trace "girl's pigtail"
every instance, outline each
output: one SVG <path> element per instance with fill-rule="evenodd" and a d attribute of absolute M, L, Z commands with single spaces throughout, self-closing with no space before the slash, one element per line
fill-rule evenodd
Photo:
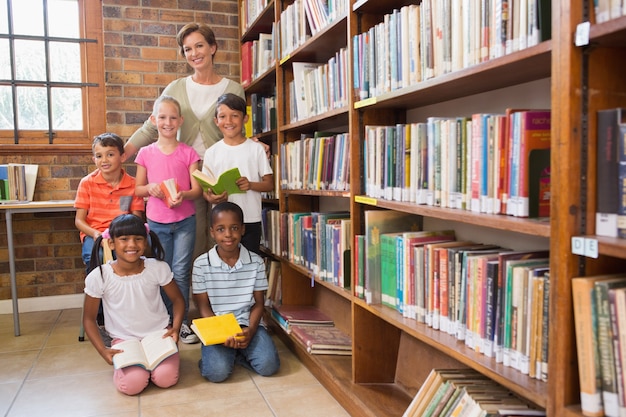
<path fill-rule="evenodd" d="M 90 261 L 87 273 L 91 272 L 91 271 L 97 267 L 101 268 L 101 263 L 102 265 L 103 260 L 100 256 L 101 251 L 100 250 L 103 238 L 101 235 L 94 239 L 94 243 L 92 249 Z"/>
<path fill-rule="evenodd" d="M 160 241 L 157 234 L 153 231 L 149 231 L 150 243 L 150 249 L 152 256 L 157 259 L 162 261 L 165 259 L 165 255 L 164 250 Z"/>

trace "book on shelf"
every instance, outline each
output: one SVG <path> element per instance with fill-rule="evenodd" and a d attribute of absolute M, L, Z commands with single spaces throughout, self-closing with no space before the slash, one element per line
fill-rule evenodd
<path fill-rule="evenodd" d="M 275 305 L 273 309 L 290 324 L 304 326 L 304 325 L 333 326 L 334 323 L 331 317 L 330 317 L 315 306 L 307 305 L 287 305 L 283 304 L 281 305 Z"/>
<path fill-rule="evenodd" d="M 163 337 L 166 332 L 165 329 L 146 335 L 142 340 L 128 340 L 112 345 L 110 349 L 118 349 L 124 351 L 113 356 L 113 364 L 115 369 L 119 369 L 134 365 L 143 367 L 148 370 L 153 370 L 165 359 L 178 352 L 178 348 L 176 343 L 172 337 Z"/>
<path fill-rule="evenodd" d="M 626 142 L 626 111 L 620 111 L 619 127 L 620 131 L 618 151 L 619 165 L 618 169 L 619 189 L 618 198 L 619 196 L 618 218 L 617 227 L 618 237 L 623 239 L 626 238 Z"/>
<path fill-rule="evenodd" d="M 508 251 L 500 253 L 498 257 L 499 265 L 495 319 L 494 352 L 497 364 L 506 361 L 505 366 L 510 366 L 510 352 L 505 348 L 510 348 L 512 304 L 512 287 L 511 270 L 514 263 L 523 260 L 532 260 L 545 259 L 549 256 L 549 252 L 545 251 Z"/>
<path fill-rule="evenodd" d="M 365 299 L 368 304 L 378 304 L 382 301 L 381 294 L 382 283 L 381 270 L 381 253 L 380 238 L 381 234 L 399 231 L 413 231 L 420 230 L 421 221 L 419 216 L 411 214 L 387 210 L 366 210 L 364 213 L 365 225 L 365 241 L 366 264 L 365 273 Z"/>
<path fill-rule="evenodd" d="M 572 279 L 572 300 L 573 304 L 579 376 L 581 403 L 581 407 L 584 415 L 592 417 L 605 415 L 602 397 L 602 382 L 599 353 L 596 333 L 597 325 L 597 312 L 595 308 L 594 287 L 595 282 L 603 278 L 599 276 L 577 277 Z"/>
<path fill-rule="evenodd" d="M 245 41 L 241 46 L 241 86 L 246 87 L 251 83 L 253 76 L 253 41 Z"/>
<path fill-rule="evenodd" d="M 220 315 L 193 319 L 190 327 L 198 336 L 203 344 L 205 345 L 223 344 L 228 338 L 237 336 L 242 330 L 233 313 L 227 313 Z"/>
<path fill-rule="evenodd" d="M 619 198 L 620 191 L 619 180 L 619 143 L 621 138 L 619 125 L 622 113 L 626 113 L 626 109 L 616 108 L 597 111 L 597 137 L 596 182 L 597 189 L 596 198 L 596 235 L 612 237 L 617 237 L 618 233 L 617 221 L 620 203 Z"/>
<path fill-rule="evenodd" d="M 525 310 L 523 299 L 526 279 L 525 267 L 542 267 L 548 265 L 548 258 L 534 259 L 510 260 L 506 263 L 505 271 L 503 307 L 504 317 L 503 358 L 503 365 L 522 371 L 522 355 L 521 357 L 522 344 L 524 340 Z"/>
<path fill-rule="evenodd" d="M 609 304 L 611 319 L 611 326 L 613 342 L 613 346 L 615 354 L 615 364 L 617 380 L 619 413 L 620 416 L 626 415 L 626 371 L 625 373 L 626 355 L 626 286 L 619 288 L 614 288 L 609 290 Z"/>
<path fill-rule="evenodd" d="M 619 408 L 617 374 L 615 359 L 616 354 L 613 344 L 613 335 L 611 326 L 611 322 L 609 300 L 609 290 L 616 288 L 626 287 L 626 276 L 622 274 L 619 276 L 605 276 L 594 283 L 595 306 L 597 319 L 597 344 L 598 348 L 602 391 L 602 399 L 606 417 L 612 417 L 619 416 Z"/>
<path fill-rule="evenodd" d="M 164 193 L 165 197 L 165 202 L 169 208 L 171 206 L 171 201 L 174 200 L 176 195 L 178 194 L 179 190 L 178 184 L 174 178 L 170 178 L 163 181 L 159 184 L 160 190 Z"/>
<path fill-rule="evenodd" d="M 281 265 L 279 261 L 268 258 L 269 267 L 266 267 L 268 278 L 268 287 L 266 295 L 266 301 L 265 305 L 270 307 L 275 304 L 280 302 L 279 296 L 280 294 L 279 288 L 281 284 Z"/>
<path fill-rule="evenodd" d="M 198 182 L 205 192 L 211 189 L 214 194 L 218 195 L 226 191 L 229 195 L 239 193 L 245 193 L 245 191 L 240 190 L 236 182 L 241 176 L 239 169 L 236 167 L 225 171 L 216 179 L 214 175 L 206 174 L 200 170 L 196 170 L 191 174 Z"/>
<path fill-rule="evenodd" d="M 551 114 L 550 110 L 527 110 L 513 113 L 513 139 L 511 153 L 511 170 L 509 192 L 509 198 L 507 204 L 507 214 L 519 217 L 529 217 L 529 168 L 531 156 L 546 161 L 542 153 L 532 153 L 532 150 L 549 149 L 551 144 Z M 549 215 L 549 204 L 543 204 L 544 214 Z M 547 180 L 548 176 L 544 180 L 544 187 L 549 187 Z M 539 186 L 534 190 L 539 191 Z"/>
<path fill-rule="evenodd" d="M 292 333 L 295 337 L 306 349 L 310 354 L 338 354 L 340 355 L 351 354 L 352 348 L 352 342 L 350 337 L 335 326 L 317 326 L 313 325 L 309 326 L 292 325 L 291 328 Z"/>

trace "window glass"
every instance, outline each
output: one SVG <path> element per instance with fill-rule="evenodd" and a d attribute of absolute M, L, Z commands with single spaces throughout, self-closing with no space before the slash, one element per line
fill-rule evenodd
<path fill-rule="evenodd" d="M 14 129 L 14 119 L 13 108 L 12 101 L 11 88 L 7 86 L 0 86 L 0 130 L 5 129 Z"/>
<path fill-rule="evenodd" d="M 49 55 L 50 53 L 50 63 L 51 81 L 66 82 L 72 82 L 81 83 L 81 78 L 80 46 L 78 43 L 60 42 L 50 42 Z"/>
<path fill-rule="evenodd" d="M 26 40 L 15 40 L 14 44 L 15 54 L 16 80 L 23 81 L 46 81 L 45 54 L 44 44 L 42 41 Z"/>
<path fill-rule="evenodd" d="M 46 89 L 41 87 L 17 87 L 18 124 L 20 129 L 27 130 L 48 130 L 48 110 Z"/>
<path fill-rule="evenodd" d="M 78 5 L 76 0 L 48 0 L 48 24 L 49 36 L 53 37 L 80 38 L 79 21 L 80 23 Z"/>
<path fill-rule="evenodd" d="M 9 43 L 8 39 L 0 39 L 0 79 L 11 79 L 10 55 L 9 48 Z"/>
<path fill-rule="evenodd" d="M 43 2 L 42 0 L 12 0 L 12 10 L 13 30 L 16 35 L 35 35 L 42 36 L 44 35 Z"/>
<path fill-rule="evenodd" d="M 80 89 L 76 88 L 53 88 L 51 92 L 52 94 L 52 109 L 53 129 L 58 130 L 83 130 L 82 109 L 82 94 Z"/>

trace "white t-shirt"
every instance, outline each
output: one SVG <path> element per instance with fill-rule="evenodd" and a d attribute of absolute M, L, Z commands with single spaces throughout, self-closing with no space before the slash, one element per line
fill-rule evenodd
<path fill-rule="evenodd" d="M 197 83 L 189 76 L 186 83 L 187 94 L 191 108 L 196 116 L 200 119 L 207 117 L 213 118 L 215 114 L 206 115 L 210 108 L 216 103 L 218 98 L 224 93 L 228 84 L 228 80 L 224 78 L 216 84 L 212 85 L 206 85 Z M 192 145 L 200 157 L 204 155 L 206 149 L 200 131 L 194 141 Z"/>
<path fill-rule="evenodd" d="M 221 140 L 209 148 L 204 154 L 203 171 L 208 175 L 207 166 L 215 177 L 219 177 L 224 171 L 238 166 L 241 175 L 248 178 L 249 182 L 260 182 L 263 176 L 273 173 L 264 149 L 261 144 L 247 138 L 242 144 L 234 146 L 227 145 Z M 253 223 L 261 221 L 262 202 L 260 192 L 248 190 L 244 193 L 229 195 L 228 201 L 238 204 L 244 212 L 244 223 Z"/>
<path fill-rule="evenodd" d="M 105 325 L 107 331 L 113 339 L 118 338 L 124 340 L 141 339 L 150 333 L 166 328 L 169 323 L 169 315 L 161 297 L 160 288 L 172 280 L 173 274 L 167 263 L 153 258 L 145 258 L 144 263 L 144 270 L 139 274 L 127 276 L 120 276 L 115 273 L 110 263 L 102 264 L 102 277 L 99 268 L 95 268 L 85 279 L 85 294 L 95 298 L 101 298 L 103 305 Z"/>

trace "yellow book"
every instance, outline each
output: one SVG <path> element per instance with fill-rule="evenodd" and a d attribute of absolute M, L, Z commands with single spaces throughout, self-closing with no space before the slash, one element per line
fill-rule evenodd
<path fill-rule="evenodd" d="M 244 193 L 245 191 L 240 190 L 236 183 L 236 182 L 241 176 L 239 169 L 236 167 L 223 172 L 217 179 L 210 175 L 208 175 L 199 170 L 195 170 L 192 175 L 198 182 L 204 191 L 211 189 L 215 195 L 221 194 L 225 191 L 227 191 L 228 195 L 239 193 Z"/>
<path fill-rule="evenodd" d="M 228 313 L 223 315 L 200 318 L 192 320 L 191 328 L 198 336 L 204 345 L 211 345 L 224 343 L 229 337 L 232 337 L 242 332 L 242 330 L 233 313 Z"/>

